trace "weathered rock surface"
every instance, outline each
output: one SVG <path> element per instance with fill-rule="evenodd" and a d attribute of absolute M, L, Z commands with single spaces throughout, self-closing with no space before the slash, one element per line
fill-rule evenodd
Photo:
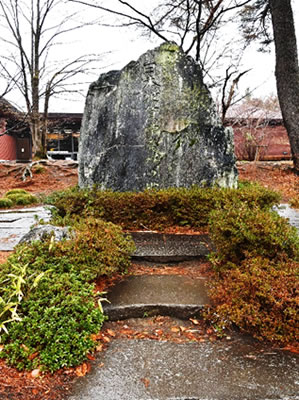
<path fill-rule="evenodd" d="M 142 55 L 137 62 L 132 62 L 120 71 L 113 71 L 103 74 L 89 87 L 81 131 L 79 158 L 79 183 L 81 187 L 97 184 L 104 189 L 108 188 L 121 191 L 132 190 L 142 190 L 146 188 L 188 187 L 194 184 L 203 185 L 235 186 L 237 181 L 237 172 L 235 162 L 232 130 L 222 126 L 210 94 L 203 82 L 201 69 L 192 58 L 185 55 L 176 44 L 164 43 L 159 47 Z"/>
<path fill-rule="evenodd" d="M 19 243 L 30 242 L 37 240 L 42 240 L 47 237 L 52 236 L 54 236 L 55 241 L 60 241 L 64 239 L 69 239 L 71 238 L 71 234 L 68 228 L 63 228 L 48 224 L 49 225 L 41 225 L 34 228 L 24 235 L 21 239 Z"/>

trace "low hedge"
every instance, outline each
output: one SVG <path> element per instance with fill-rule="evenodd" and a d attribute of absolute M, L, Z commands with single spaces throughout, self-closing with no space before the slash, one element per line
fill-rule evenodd
<path fill-rule="evenodd" d="M 264 340 L 281 345 L 298 345 L 298 337 L 299 333 L 298 322 L 298 278 L 299 262 L 289 259 L 271 261 L 267 258 L 259 256 L 252 257 L 248 257 L 238 264 L 230 264 L 228 269 L 224 270 L 220 275 L 216 275 L 210 283 L 210 296 L 213 306 L 206 312 L 206 317 L 212 322 L 216 330 L 220 331 L 233 325 L 250 334 L 260 340 Z"/>
<path fill-rule="evenodd" d="M 104 320 L 103 313 L 100 306 L 96 306 L 97 296 L 94 291 L 94 284 L 90 283 L 99 276 L 125 272 L 129 264 L 129 257 L 134 248 L 132 241 L 123 235 L 120 228 L 110 223 L 89 219 L 82 224 L 76 223 L 74 227 L 77 233 L 73 239 L 56 243 L 50 237 L 44 241 L 36 241 L 31 244 L 23 244 L 18 246 L 7 262 L 0 266 L 0 318 L 1 342 L 5 346 L 0 353 L 0 357 L 7 359 L 8 363 L 20 369 L 30 369 L 38 367 L 52 372 L 61 368 L 80 364 L 95 346 L 90 336 L 99 331 Z"/>
<path fill-rule="evenodd" d="M 289 225 L 288 220 L 279 216 L 275 211 L 264 211 L 257 207 L 250 208 L 245 204 L 240 204 L 238 208 L 233 205 L 227 205 L 221 210 L 212 211 L 210 215 L 209 228 L 210 236 L 217 250 L 213 258 L 215 267 L 219 269 L 224 268 L 231 262 L 236 264 L 242 261 L 249 256 L 261 256 L 272 260 L 277 258 L 286 257 L 299 261 L 299 241 L 297 229 Z"/>
<path fill-rule="evenodd" d="M 142 192 L 122 192 L 102 191 L 95 188 L 89 190 L 76 188 L 56 193 L 49 197 L 46 201 L 57 208 L 56 220 L 63 224 L 72 220 L 74 215 L 79 215 L 83 217 L 91 216 L 118 224 L 128 230 L 148 228 L 155 230 L 161 230 L 174 226 L 188 226 L 194 228 L 204 229 L 208 228 L 209 215 L 212 210 L 222 209 L 227 204 L 235 204 L 236 208 L 241 204 L 245 204 L 250 208 L 256 206 L 264 210 L 269 209 L 280 201 L 280 196 L 272 191 L 255 184 L 242 183 L 239 189 L 200 188 L 195 186 L 189 189 L 177 188 L 158 190 L 146 190 Z"/>

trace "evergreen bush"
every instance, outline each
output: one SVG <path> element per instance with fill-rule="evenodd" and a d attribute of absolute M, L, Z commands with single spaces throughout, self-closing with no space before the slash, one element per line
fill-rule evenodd
<path fill-rule="evenodd" d="M 0 357 L 7 359 L 10 364 L 20 369 L 41 367 L 52 372 L 63 367 L 79 365 L 95 346 L 90 336 L 99 331 L 104 320 L 101 307 L 96 306 L 97 298 L 92 281 L 101 275 L 108 275 L 125 272 L 129 263 L 130 255 L 134 248 L 133 242 L 128 236 L 124 236 L 120 228 L 108 223 L 89 218 L 84 224 L 78 222 L 73 226 L 77 234 L 70 240 L 55 242 L 51 236 L 44 240 L 18 246 L 6 263 L 0 265 L 0 325 L 1 341 L 4 345 Z"/>

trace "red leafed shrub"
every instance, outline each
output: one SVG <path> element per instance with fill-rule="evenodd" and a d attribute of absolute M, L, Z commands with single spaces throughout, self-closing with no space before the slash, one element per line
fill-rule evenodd
<path fill-rule="evenodd" d="M 282 344 L 294 344 L 299 335 L 298 318 L 299 293 L 298 278 L 299 263 L 291 260 L 275 262 L 259 256 L 246 258 L 239 266 L 230 264 L 228 269 L 211 282 L 211 289 L 210 293 L 213 306 L 209 311 L 207 315 L 219 329 L 235 324 L 242 330 L 252 334 L 256 338 L 263 339 Z"/>

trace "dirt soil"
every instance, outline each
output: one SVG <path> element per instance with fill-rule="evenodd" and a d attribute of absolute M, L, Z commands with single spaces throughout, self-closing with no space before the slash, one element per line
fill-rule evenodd
<path fill-rule="evenodd" d="M 25 181 L 22 180 L 22 174 L 27 164 L 4 163 L 0 163 L 0 197 L 7 191 L 14 188 L 22 188 L 34 194 L 39 194 L 41 193 L 48 194 L 56 190 L 61 190 L 76 185 L 78 182 L 77 166 L 75 162 L 71 161 L 47 161 L 46 164 L 41 164 L 42 169 L 38 174 L 34 171 L 37 167 L 33 167 L 33 178 L 27 177 Z M 283 162 L 238 162 L 237 165 L 240 179 L 259 182 L 265 186 L 281 192 L 285 201 L 297 196 L 299 196 L 299 176 L 293 173 L 292 163 L 288 161 Z"/>
<path fill-rule="evenodd" d="M 0 196 L 3 196 L 8 190 L 16 188 L 24 189 L 33 194 L 48 194 L 54 191 L 61 190 L 71 187 L 78 183 L 77 164 L 72 161 L 66 161 L 63 160 L 59 161 L 46 161 L 46 163 L 42 163 L 39 168 L 36 164 L 32 169 L 33 177 L 26 177 L 26 181 L 23 181 L 22 177 L 24 170 L 28 164 L 10 163 L 0 163 Z"/>
<path fill-rule="evenodd" d="M 104 329 L 93 338 L 97 343 L 96 351 L 104 351 L 112 340 L 119 337 L 160 340 L 170 340 L 178 342 L 189 341 L 196 341 L 217 340 L 214 332 L 201 321 L 193 320 L 181 322 L 168 317 L 156 317 L 139 320 L 132 320 L 117 322 L 109 322 L 105 324 Z M 19 372 L 0 361 L 0 400 L 61 400 L 66 398 L 74 380 L 78 376 L 84 376 L 90 369 L 89 361 L 76 368 L 59 371 L 54 374 L 43 375 L 40 371 L 26 372 Z M 17 188 L 22 188 L 34 194 L 48 194 L 53 191 L 67 188 L 76 185 L 78 180 L 76 164 L 73 162 L 61 161 L 43 163 L 39 173 L 35 173 L 33 168 L 33 177 L 22 181 L 22 175 L 26 165 L 20 164 L 0 164 L 0 196 L 10 189 Z M 238 162 L 238 167 L 240 179 L 259 182 L 265 186 L 281 192 L 284 202 L 299 195 L 299 176 L 295 175 L 289 162 L 272 162 L 242 163 Z M 209 272 L 209 263 L 203 263 L 200 268 L 191 262 L 183 266 L 153 266 L 133 264 L 129 273 L 134 274 L 161 274 L 178 273 L 196 277 L 199 273 L 206 276 Z M 97 289 L 102 291 L 119 278 L 115 277 L 114 281 L 107 281 L 97 282 Z M 0 252 L 0 264 L 7 258 L 9 252 Z M 94 359 L 94 355 L 90 355 L 88 359 Z"/>
<path fill-rule="evenodd" d="M 283 162 L 238 162 L 237 166 L 239 173 L 239 179 L 255 182 L 258 182 L 268 188 L 272 189 L 281 193 L 283 202 L 287 202 L 292 198 L 299 198 L 299 175 L 296 175 L 292 167 L 292 162 L 285 161 Z"/>

